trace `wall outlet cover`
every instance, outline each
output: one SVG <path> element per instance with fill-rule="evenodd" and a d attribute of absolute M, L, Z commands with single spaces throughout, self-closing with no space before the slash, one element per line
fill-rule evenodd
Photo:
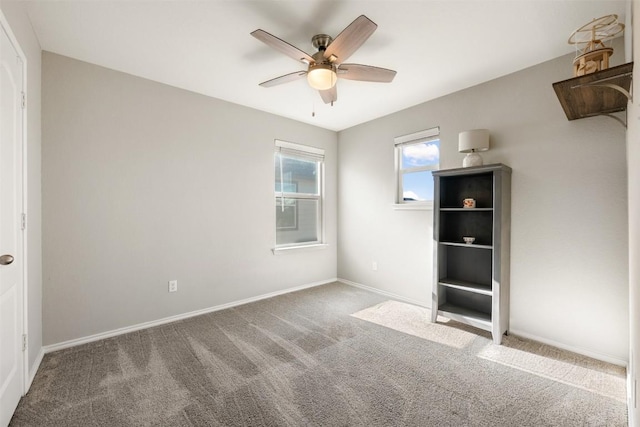
<path fill-rule="evenodd" d="M 169 288 L 169 292 L 177 292 L 178 288 L 178 284 L 177 280 L 172 280 L 168 282 Z"/>

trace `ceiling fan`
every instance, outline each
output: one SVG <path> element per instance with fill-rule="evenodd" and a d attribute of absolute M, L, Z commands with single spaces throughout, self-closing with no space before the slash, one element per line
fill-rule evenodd
<path fill-rule="evenodd" d="M 309 84 L 312 88 L 317 89 L 324 102 L 333 104 L 337 99 L 337 90 L 336 83 L 338 78 L 372 82 L 391 82 L 396 75 L 396 71 L 367 65 L 344 63 L 371 35 L 376 29 L 378 25 L 362 14 L 350 24 L 334 39 L 330 36 L 325 34 L 318 34 L 312 37 L 312 45 L 318 50 L 315 54 L 310 55 L 281 39 L 261 29 L 253 31 L 251 35 L 269 46 L 290 57 L 307 65 L 307 69 L 283 75 L 258 84 L 263 87 L 269 87 L 297 80 L 306 76 Z"/>

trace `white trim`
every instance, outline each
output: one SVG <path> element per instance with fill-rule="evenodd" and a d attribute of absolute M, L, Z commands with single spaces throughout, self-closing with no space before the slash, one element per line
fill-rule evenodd
<path fill-rule="evenodd" d="M 569 345 L 552 340 L 540 337 L 536 335 L 510 328 L 508 332 L 512 335 L 531 340 L 555 347 L 605 362 L 624 367 L 628 367 L 628 361 L 609 355 L 592 351 L 579 347 Z"/>
<path fill-rule="evenodd" d="M 439 125 L 435 127 L 413 133 L 400 136 L 394 138 L 394 143 L 396 146 L 420 140 L 431 138 L 436 139 L 435 137 L 438 137 L 440 133 Z"/>
<path fill-rule="evenodd" d="M 298 151 L 300 151 L 320 156 L 324 156 L 325 150 L 320 148 L 294 143 L 275 139 L 275 146 L 281 148 Z"/>
<path fill-rule="evenodd" d="M 44 349 L 41 347 L 37 357 L 32 368 L 30 370 L 29 375 L 27 379 L 27 391 L 29 390 L 31 386 L 44 357 L 45 353 Z"/>
<path fill-rule="evenodd" d="M 45 354 L 72 347 L 141 330 L 205 314 L 230 308 L 289 293 L 305 289 L 332 283 L 339 279 L 334 278 L 311 283 L 269 293 L 223 304 L 168 317 L 152 321 L 145 322 L 134 325 L 79 338 L 45 346 L 42 348 Z"/>
<path fill-rule="evenodd" d="M 395 187 L 394 206 L 399 206 L 407 203 L 412 204 L 416 201 L 404 201 L 404 176 L 409 173 L 435 171 L 440 169 L 440 156 L 438 159 L 438 164 L 434 167 L 433 165 L 408 168 L 402 168 L 402 151 L 405 146 L 409 146 L 415 144 L 428 143 L 438 141 L 439 147 L 440 139 L 439 126 L 430 129 L 394 138 L 394 177 Z M 433 205 L 433 200 L 428 201 Z"/>
<path fill-rule="evenodd" d="M 21 186 L 22 204 L 21 209 L 23 214 L 27 214 L 27 203 L 28 198 L 27 189 L 27 128 L 27 109 L 29 104 L 28 91 L 27 69 L 28 67 L 27 58 L 9 24 L 2 10 L 0 8 L 0 29 L 6 33 L 22 64 L 22 92 L 27 101 L 25 107 L 21 109 L 22 117 L 22 121 L 21 162 L 22 178 Z M 26 227 L 22 232 L 22 306 L 22 335 L 29 337 L 28 330 L 28 259 L 27 242 L 28 231 Z M 22 380 L 23 390 L 23 397 L 30 388 L 29 373 L 29 345 L 23 352 Z M 27 226 L 30 217 L 27 215 Z"/>
<path fill-rule="evenodd" d="M 276 235 L 275 247 L 271 249 L 274 255 L 283 250 L 315 248 L 316 249 L 325 247 L 325 215 L 326 211 L 325 204 L 325 178 L 324 149 L 284 141 L 275 139 L 275 143 L 276 149 L 275 154 L 279 157 L 280 163 L 280 191 L 275 191 L 276 208 L 277 210 L 277 200 L 280 199 L 280 203 L 284 211 L 284 199 L 300 199 L 316 201 L 317 205 L 316 232 L 319 237 L 317 240 L 311 242 L 293 243 L 278 245 L 277 232 Z M 318 180 L 316 189 L 316 193 L 284 192 L 284 186 L 282 157 L 283 153 L 293 159 L 299 159 L 316 162 L 318 169 Z"/>
<path fill-rule="evenodd" d="M 272 253 L 275 255 L 281 255 L 293 253 L 297 252 L 301 252 L 326 249 L 330 246 L 327 244 L 311 244 L 309 245 L 301 245 L 286 247 L 282 247 L 272 248 Z"/>
<path fill-rule="evenodd" d="M 363 289 L 380 295 L 394 299 L 400 301 L 412 304 L 421 307 L 430 308 L 430 306 L 425 304 L 422 302 L 396 294 L 365 285 L 345 279 L 339 278 L 336 280 L 347 285 Z"/>

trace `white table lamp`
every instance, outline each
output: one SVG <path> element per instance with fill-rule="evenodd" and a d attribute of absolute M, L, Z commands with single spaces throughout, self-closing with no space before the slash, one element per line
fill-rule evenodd
<path fill-rule="evenodd" d="M 478 166 L 483 165 L 483 159 L 478 152 L 489 150 L 489 143 L 490 135 L 488 129 L 474 129 L 459 133 L 459 152 L 464 153 L 468 153 L 463 160 L 463 167 Z"/>

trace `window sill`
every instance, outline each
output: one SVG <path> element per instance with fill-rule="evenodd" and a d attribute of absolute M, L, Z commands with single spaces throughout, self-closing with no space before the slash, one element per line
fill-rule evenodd
<path fill-rule="evenodd" d="M 414 203 L 392 204 L 392 208 L 395 210 L 433 210 L 433 202 L 427 202 L 425 203 Z"/>
<path fill-rule="evenodd" d="M 329 244 L 312 244 L 308 245 L 295 246 L 278 248 L 273 248 L 272 251 L 274 255 L 281 255 L 299 252 L 304 252 L 308 251 L 321 250 L 328 248 Z"/>

